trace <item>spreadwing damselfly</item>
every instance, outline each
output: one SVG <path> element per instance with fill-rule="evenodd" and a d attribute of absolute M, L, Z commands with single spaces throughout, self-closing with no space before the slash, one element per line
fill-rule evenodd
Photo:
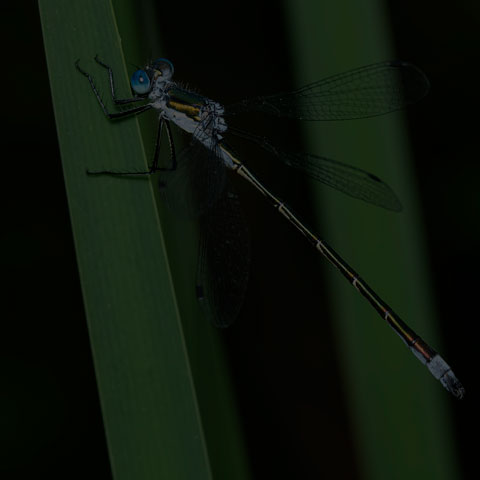
<path fill-rule="evenodd" d="M 197 295 L 213 323 L 219 327 L 226 327 L 234 321 L 242 305 L 248 280 L 249 245 L 237 195 L 228 185 L 226 171 L 237 174 L 252 186 L 285 218 L 345 277 L 402 339 L 411 351 L 454 396 L 462 398 L 465 390 L 446 362 L 397 315 L 329 244 L 307 227 L 293 211 L 264 185 L 237 156 L 227 142 L 228 135 L 241 137 L 260 146 L 286 165 L 299 170 L 311 177 L 349 195 L 393 211 L 400 211 L 401 204 L 390 187 L 376 176 L 361 169 L 317 155 L 279 150 L 270 140 L 233 127 L 231 122 L 237 114 L 257 112 L 300 120 L 321 121 L 368 118 L 396 111 L 423 98 L 429 90 L 429 81 L 419 69 L 407 62 L 391 61 L 365 66 L 318 81 L 291 92 L 257 97 L 226 106 L 183 87 L 173 80 L 174 67 L 168 59 L 160 58 L 135 71 L 131 78 L 132 98 L 117 99 L 113 70 L 96 56 L 95 61 L 107 70 L 112 98 L 119 111 L 111 113 L 101 99 L 93 78 L 76 62 L 77 69 L 87 78 L 101 108 L 109 119 L 116 120 L 153 110 L 157 111 L 159 120 L 153 161 L 148 171 L 121 171 L 109 170 L 87 171 L 95 175 L 150 175 L 159 172 L 159 185 L 163 198 L 174 210 L 201 215 L 203 225 L 199 253 Z M 191 136 L 188 145 L 177 154 L 173 139 L 171 124 Z M 170 148 L 169 166 L 159 166 L 160 144 L 164 129 Z"/>

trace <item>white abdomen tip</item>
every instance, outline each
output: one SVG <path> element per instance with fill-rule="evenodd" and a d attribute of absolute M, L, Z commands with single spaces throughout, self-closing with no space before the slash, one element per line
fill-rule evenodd
<path fill-rule="evenodd" d="M 447 390 L 459 399 L 463 398 L 465 394 L 465 390 L 461 382 L 457 378 L 447 363 L 443 359 L 440 355 L 436 354 L 431 361 L 426 364 L 426 365 L 434 377 L 438 379 Z"/>

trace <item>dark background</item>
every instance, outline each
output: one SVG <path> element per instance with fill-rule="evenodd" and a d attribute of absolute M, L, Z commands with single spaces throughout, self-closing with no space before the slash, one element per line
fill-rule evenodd
<path fill-rule="evenodd" d="M 5 478 L 24 478 L 46 474 L 52 479 L 63 478 L 66 472 L 75 478 L 110 476 L 67 208 L 36 1 L 1 6 L 3 45 L 2 103 L 4 123 L 2 130 L 2 272 L 5 283 L 1 349 L 2 385 L 2 455 L 0 469 L 5 470 Z M 414 114 L 407 113 L 428 247 L 428 260 L 445 347 L 444 353 L 467 388 L 467 399 L 451 405 L 460 460 L 465 479 L 475 472 L 471 431 L 476 395 L 475 376 L 472 363 L 475 337 L 466 328 L 474 328 L 478 317 L 476 298 L 479 266 L 477 221 L 479 204 L 478 181 L 480 170 L 477 157 L 478 66 L 478 39 L 480 8 L 468 0 L 446 3 L 389 0 L 389 6 L 397 56 L 420 66 L 431 80 L 432 92 Z M 197 89 L 208 94 L 218 90 L 218 99 L 228 101 L 269 91 L 288 89 L 293 82 L 284 63 L 288 61 L 282 8 L 265 3 L 246 0 L 241 4 L 191 3 L 189 18 L 182 17 L 182 27 L 186 33 L 208 16 L 212 30 L 203 32 L 204 45 L 215 44 L 215 49 L 205 49 L 202 65 L 206 72 L 214 70 L 219 57 L 225 65 L 223 85 L 207 75 Z M 277 439 L 281 432 L 266 400 L 263 410 L 251 414 L 251 399 L 240 397 L 240 411 L 246 417 L 245 429 L 256 478 L 273 478 L 268 459 L 284 453 Z M 198 58 L 190 56 L 188 42 L 178 45 L 178 25 L 170 19 L 178 18 L 180 6 L 164 4 L 158 18 L 163 43 L 184 78 L 198 78 Z M 251 367 L 242 365 L 241 341 L 226 337 L 239 392 L 249 381 L 264 385 L 265 378 L 245 378 Z M 291 452 L 291 463 L 303 464 L 302 478 L 318 478 L 323 471 L 312 452 Z M 342 458 L 351 459 L 340 468 L 345 479 L 358 476 L 352 439 L 332 439 L 342 450 Z M 297 241 L 265 206 L 251 229 L 266 221 L 290 241 Z M 263 73 L 235 88 L 235 66 L 239 58 L 253 71 Z M 265 332 L 258 332 L 263 341 L 253 341 L 250 362 L 266 361 L 269 347 Z M 324 418 L 344 410 L 341 387 L 332 385 L 332 402 Z M 252 278 L 252 293 L 262 288 L 261 272 Z M 296 262 L 308 271 L 309 257 L 301 255 Z M 214 37 L 238 39 L 234 42 L 213 42 Z M 261 233 L 252 241 L 262 243 Z M 299 423 L 299 432 L 309 427 Z M 255 303 L 247 299 L 247 310 Z M 344 430 L 351 430 L 346 418 Z"/>

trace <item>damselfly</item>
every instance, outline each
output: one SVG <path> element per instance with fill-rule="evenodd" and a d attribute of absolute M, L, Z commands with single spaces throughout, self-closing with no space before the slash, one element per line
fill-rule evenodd
<path fill-rule="evenodd" d="M 225 170 L 231 170 L 249 183 L 315 247 L 370 303 L 442 385 L 456 397 L 462 398 L 465 390 L 446 362 L 402 320 L 326 242 L 307 227 L 290 208 L 259 181 L 226 143 L 226 134 L 239 136 L 257 144 L 274 155 L 282 162 L 346 194 L 394 211 L 400 210 L 400 203 L 391 189 L 377 177 L 363 170 L 316 155 L 281 151 L 267 139 L 234 128 L 226 122 L 232 115 L 253 111 L 302 120 L 333 120 L 365 118 L 389 113 L 421 99 L 428 92 L 429 82 L 421 71 L 409 63 L 392 61 L 369 65 L 321 80 L 291 92 L 245 100 L 228 107 L 184 88 L 172 80 L 174 69 L 170 60 L 161 58 L 134 72 L 131 78 L 132 98 L 117 99 L 112 69 L 95 56 L 96 62 L 107 70 L 112 98 L 117 107 L 140 102 L 144 104 L 109 113 L 99 94 L 92 76 L 82 69 L 77 59 L 76 67 L 88 80 L 102 110 L 109 119 L 120 119 L 153 109 L 160 113 L 153 161 L 149 171 L 88 171 L 91 174 L 128 175 L 148 175 L 161 172 L 160 187 L 165 200 L 173 207 L 191 212 L 201 212 L 204 221 L 200 247 L 197 294 L 215 326 L 225 327 L 232 323 L 239 311 L 246 291 L 249 249 L 237 196 L 226 186 Z M 174 146 L 170 123 L 191 135 L 190 143 L 176 156 Z M 170 147 L 170 166 L 159 167 L 160 143 L 164 127 Z"/>

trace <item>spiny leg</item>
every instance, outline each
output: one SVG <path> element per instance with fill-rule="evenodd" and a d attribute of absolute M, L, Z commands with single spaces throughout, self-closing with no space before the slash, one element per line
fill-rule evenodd
<path fill-rule="evenodd" d="M 79 60 L 76 60 L 75 65 L 78 71 L 87 78 L 96 97 L 105 115 L 110 119 L 118 119 L 128 117 L 137 114 L 141 113 L 152 108 L 153 107 L 149 104 L 138 107 L 135 107 L 121 112 L 113 113 L 108 112 L 107 108 L 103 102 L 99 93 L 96 87 L 92 76 L 87 72 L 82 69 L 79 65 Z"/>
<path fill-rule="evenodd" d="M 145 97 L 134 96 L 134 97 L 127 99 L 120 99 L 116 98 L 115 89 L 114 76 L 111 67 L 100 60 L 97 54 L 94 58 L 97 63 L 108 70 L 109 80 L 112 98 L 115 104 L 119 105 L 128 104 L 145 100 Z"/>
<path fill-rule="evenodd" d="M 158 171 L 175 171 L 177 167 L 177 163 L 176 159 L 175 150 L 172 134 L 169 122 L 162 118 L 160 118 L 157 133 L 154 152 L 152 165 L 150 169 L 146 174 L 152 174 Z M 161 137 L 163 129 L 164 124 L 166 128 L 170 151 L 171 165 L 168 167 L 159 167 L 158 164 L 160 153 L 161 141 Z"/>
<path fill-rule="evenodd" d="M 141 176 L 151 175 L 159 171 L 171 171 L 175 170 L 177 166 L 172 135 L 168 122 L 162 118 L 160 118 L 158 126 L 155 144 L 154 155 L 152 165 L 148 171 L 111 171 L 107 170 L 97 171 L 93 171 L 87 170 L 87 173 L 91 175 L 143 175 Z M 172 166 L 165 168 L 158 166 L 161 142 L 161 136 L 164 122 L 165 124 L 166 122 L 167 134 L 170 146 Z"/>
<path fill-rule="evenodd" d="M 169 144 L 170 149 L 171 167 L 167 168 L 163 168 L 162 170 L 169 171 L 175 171 L 177 167 L 177 161 L 176 156 L 175 147 L 171 130 L 169 122 L 166 121 L 165 124 L 166 124 L 167 136 Z"/>

